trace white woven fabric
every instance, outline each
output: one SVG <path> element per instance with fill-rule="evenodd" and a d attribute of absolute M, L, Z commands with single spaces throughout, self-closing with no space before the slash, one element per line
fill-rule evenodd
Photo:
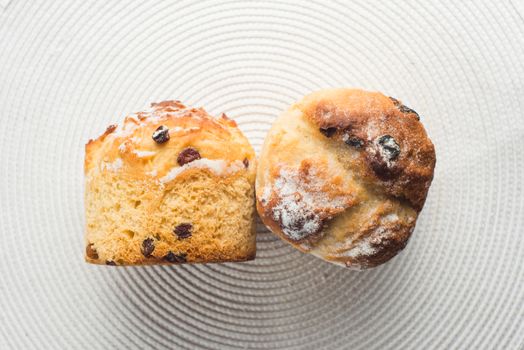
<path fill-rule="evenodd" d="M 523 349 L 524 341 L 524 5 L 505 1 L 354 1 L 350 2 L 240 1 L 4 1 L 0 1 L 0 235 L 0 349 L 165 349 L 291 348 L 312 349 Z M 107 125 L 121 121 L 126 113 L 146 108 L 149 102 L 173 98 L 233 117 L 258 151 L 274 118 L 292 102 L 312 90 L 337 86 L 360 87 L 397 97 L 418 112 L 437 149 L 437 168 L 429 197 L 410 244 L 400 256 L 384 266 L 365 272 L 351 272 L 295 251 L 259 226 L 257 261 L 245 263 L 166 267 L 120 268 L 87 265 L 83 261 L 83 158 L 85 141 L 101 134 Z"/>

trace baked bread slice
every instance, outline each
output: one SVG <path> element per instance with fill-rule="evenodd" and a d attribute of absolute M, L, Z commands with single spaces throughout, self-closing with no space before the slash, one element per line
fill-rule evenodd
<path fill-rule="evenodd" d="M 86 261 L 93 264 L 128 265 L 245 261 L 256 257 L 254 188 L 256 163 L 253 149 L 234 121 L 223 115 L 217 118 L 210 116 L 205 110 L 186 107 L 178 101 L 154 102 L 150 110 L 126 117 L 121 127 L 110 125 L 102 136 L 86 144 L 85 165 Z"/>
<path fill-rule="evenodd" d="M 312 93 L 278 117 L 267 136 L 260 156 L 256 184 L 257 208 L 262 220 L 270 230 L 301 251 L 311 253 L 328 261 L 355 269 L 374 267 L 390 259 L 404 248 L 414 228 L 418 214 L 423 207 L 432 178 L 436 159 L 434 147 L 427 135 L 417 113 L 397 100 L 377 92 L 370 92 L 354 89 L 329 89 Z"/>

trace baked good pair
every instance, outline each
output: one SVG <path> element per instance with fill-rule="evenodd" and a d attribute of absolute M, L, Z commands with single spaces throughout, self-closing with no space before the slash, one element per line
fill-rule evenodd
<path fill-rule="evenodd" d="M 277 118 L 266 138 L 259 160 L 256 183 L 256 206 L 262 220 L 270 230 L 300 250 L 311 253 L 328 261 L 357 269 L 372 267 L 387 261 L 404 248 L 413 230 L 433 176 L 435 153 L 416 112 L 394 99 L 380 94 L 351 89 L 333 89 L 320 91 L 307 96 Z M 232 121 L 224 116 L 214 118 L 201 109 L 187 108 L 175 100 L 152 105 L 152 110 L 127 117 L 121 128 L 111 127 L 99 138 L 86 146 L 86 261 L 95 263 L 125 265 L 168 263 L 241 261 L 255 258 L 254 214 L 256 161 L 253 149 Z"/>

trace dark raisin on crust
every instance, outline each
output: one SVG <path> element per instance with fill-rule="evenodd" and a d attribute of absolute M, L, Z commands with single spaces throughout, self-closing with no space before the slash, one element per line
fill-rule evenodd
<path fill-rule="evenodd" d="M 375 174 L 380 180 L 385 181 L 391 180 L 397 177 L 400 172 L 400 168 L 393 166 L 389 166 L 387 162 L 381 157 L 377 150 L 377 154 L 370 160 L 370 164 L 371 168 Z"/>
<path fill-rule="evenodd" d="M 283 233 L 292 241 L 300 241 L 307 238 L 314 237 L 322 230 L 324 222 L 320 217 L 311 210 L 306 208 L 295 209 L 293 203 L 291 209 L 289 203 L 280 203 L 279 207 L 274 207 L 272 211 L 272 217 L 278 224 L 282 230 Z"/>
<path fill-rule="evenodd" d="M 167 142 L 170 138 L 169 134 L 169 130 L 166 126 L 162 125 L 161 125 L 153 132 L 152 137 L 152 138 L 156 143 L 161 144 Z"/>
<path fill-rule="evenodd" d="M 183 253 L 175 254 L 174 252 L 170 251 L 164 256 L 164 258 L 163 259 L 168 262 L 173 263 L 184 263 L 187 261 L 186 258 L 187 254 Z"/>
<path fill-rule="evenodd" d="M 243 159 L 243 163 L 246 169 L 247 168 L 249 167 L 249 160 L 246 158 Z"/>
<path fill-rule="evenodd" d="M 333 127 L 330 127 L 326 128 L 320 128 L 319 130 L 324 136 L 328 137 L 332 137 L 335 133 L 337 130 L 337 128 Z"/>
<path fill-rule="evenodd" d="M 192 224 L 188 223 L 184 223 L 177 225 L 173 231 L 174 231 L 178 238 L 183 239 L 187 238 L 192 236 L 192 232 L 193 228 Z"/>
<path fill-rule="evenodd" d="M 196 160 L 201 159 L 201 157 L 199 151 L 191 147 L 187 147 L 189 148 L 186 148 L 178 155 L 177 162 L 180 166 L 182 166 L 186 164 Z"/>
<path fill-rule="evenodd" d="M 116 263 L 113 261 L 107 260 L 106 263 L 106 265 L 115 266 L 116 266 Z"/>
<path fill-rule="evenodd" d="M 396 166 L 393 162 L 397 159 L 401 152 L 400 147 L 394 138 L 390 135 L 383 135 L 376 140 L 376 147 L 375 152 L 369 158 L 371 168 L 378 178 L 384 181 L 391 180 L 400 174 L 400 168 Z"/>
<path fill-rule="evenodd" d="M 315 231 L 307 233 L 312 234 L 318 233 L 321 230 L 322 224 L 317 216 L 312 213 L 305 213 L 305 217 L 298 217 L 291 221 L 288 226 L 289 229 L 300 232 L 305 230 L 307 224 L 311 222 L 318 222 L 319 229 Z M 304 235 L 304 237 L 306 236 L 308 235 Z"/>
<path fill-rule="evenodd" d="M 355 137 L 353 137 L 348 135 L 344 138 L 344 142 L 348 145 L 357 148 L 362 148 L 363 144 L 364 146 L 364 142 L 362 139 Z"/>
<path fill-rule="evenodd" d="M 147 258 L 151 257 L 152 254 L 155 248 L 154 241 L 152 238 L 146 238 L 142 243 L 142 248 L 141 250 L 143 255 Z"/>
<path fill-rule="evenodd" d="M 418 121 L 419 119 L 420 121 L 420 117 L 418 113 L 414 110 L 404 105 L 401 105 L 399 108 L 399 110 L 403 113 L 412 113 L 416 115 Z"/>
<path fill-rule="evenodd" d="M 105 134 L 109 134 L 113 132 L 117 127 L 117 125 L 112 124 L 114 125 L 109 125 L 106 129 Z"/>
<path fill-rule="evenodd" d="M 400 101 L 399 100 L 395 98 L 390 96 L 389 99 L 393 102 L 395 106 L 399 106 L 400 105 Z"/>
<path fill-rule="evenodd" d="M 418 113 L 414 110 L 400 103 L 400 101 L 395 98 L 391 97 L 389 97 L 393 102 L 398 109 L 403 113 L 412 113 L 416 115 L 418 121 L 419 119 L 420 121 L 420 117 Z"/>
<path fill-rule="evenodd" d="M 93 245 L 93 243 L 91 243 L 86 246 L 86 255 L 91 259 L 95 260 L 99 258 L 99 256 L 96 250 Z"/>
<path fill-rule="evenodd" d="M 382 135 L 378 140 L 378 144 L 380 148 L 380 153 L 386 161 L 392 161 L 399 157 L 400 151 L 400 147 L 393 137 L 389 135 Z"/>

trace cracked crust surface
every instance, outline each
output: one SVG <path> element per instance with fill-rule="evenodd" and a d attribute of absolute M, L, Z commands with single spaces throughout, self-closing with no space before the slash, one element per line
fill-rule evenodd
<path fill-rule="evenodd" d="M 266 138 L 259 161 L 256 190 L 258 211 L 263 221 L 274 233 L 304 252 L 309 252 L 326 260 L 353 268 L 364 268 L 376 266 L 390 259 L 404 248 L 414 228 L 418 214 L 423 207 L 432 178 L 436 159 L 434 148 L 423 127 L 416 112 L 399 101 L 379 93 L 352 89 L 330 89 L 312 93 L 293 105 L 276 120 Z"/>

